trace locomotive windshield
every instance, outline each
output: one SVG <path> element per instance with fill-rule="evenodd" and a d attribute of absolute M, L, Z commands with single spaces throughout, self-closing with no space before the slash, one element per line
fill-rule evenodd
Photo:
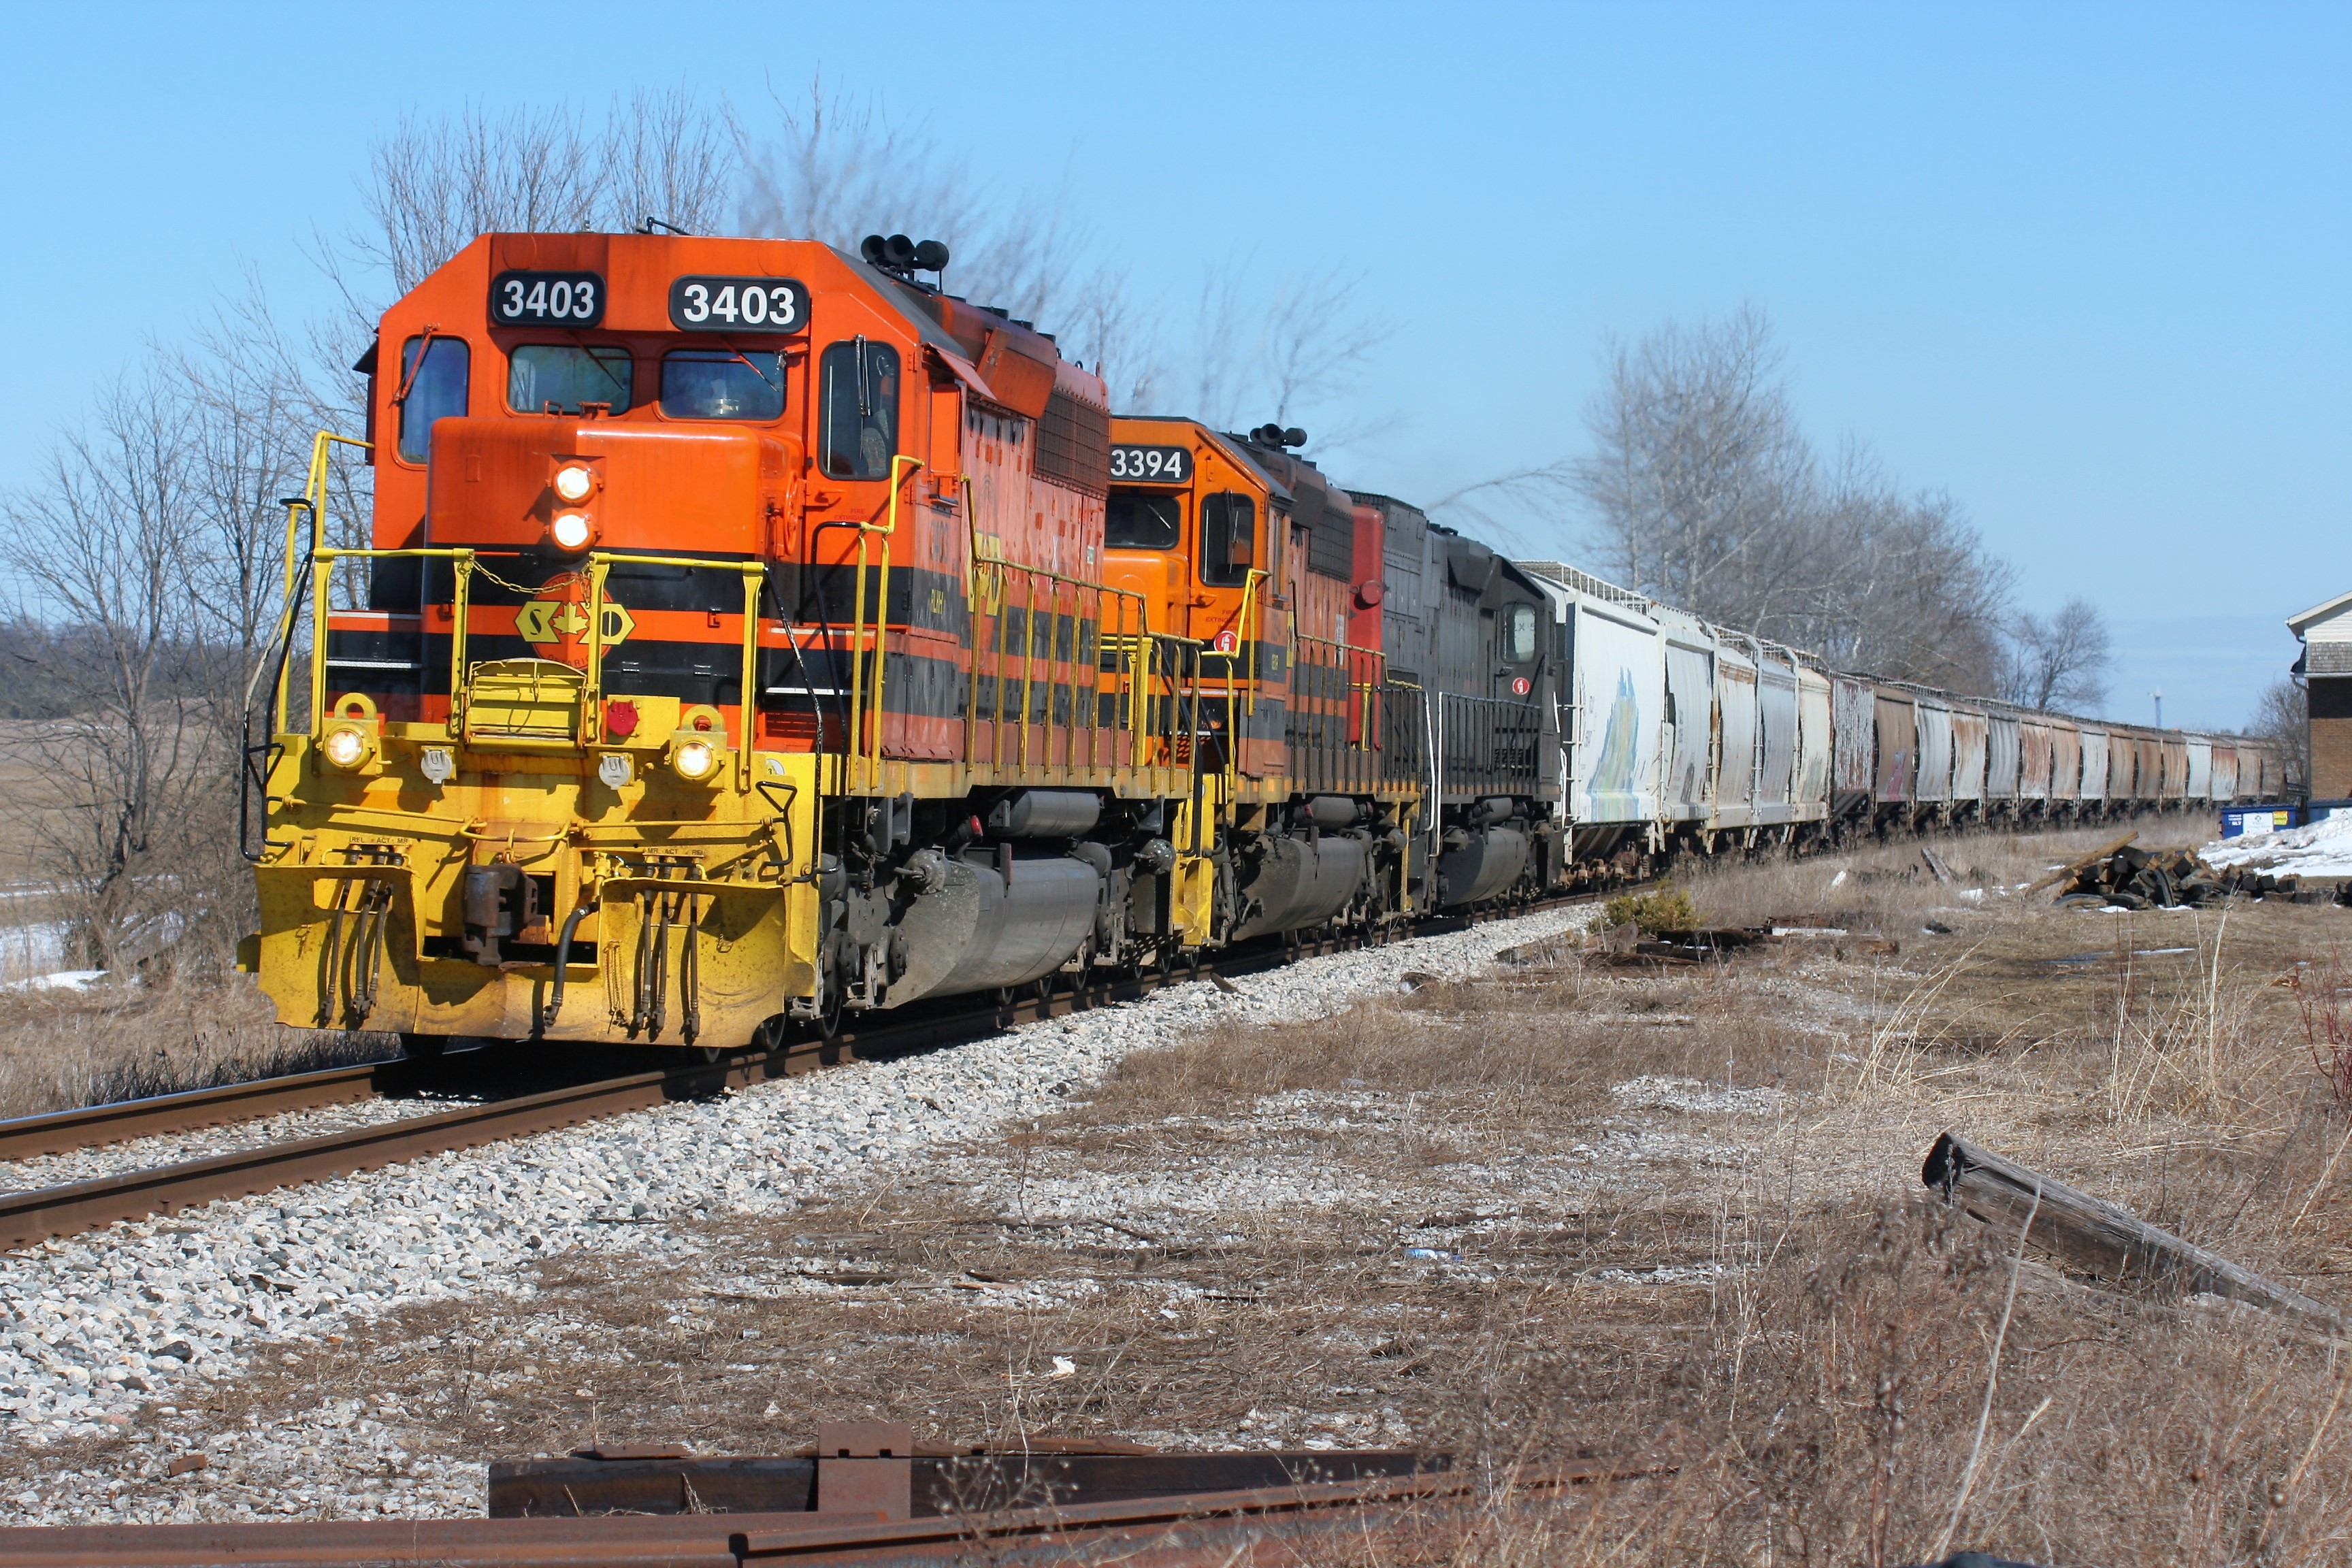
<path fill-rule="evenodd" d="M 1106 526 L 1106 542 L 1108 547 L 1164 551 L 1176 549 L 1180 541 L 1181 518 L 1180 499 L 1173 494 L 1113 490 L 1108 498 Z"/>
<path fill-rule="evenodd" d="M 583 403 L 608 404 L 612 414 L 625 413 L 631 405 L 633 372 L 631 355 L 623 347 L 533 344 L 516 347 L 509 361 L 509 405 L 515 412 L 578 415 Z"/>
<path fill-rule="evenodd" d="M 781 416 L 785 405 L 785 383 L 781 355 L 774 351 L 680 350 L 668 353 L 663 360 L 660 401 L 661 411 L 673 417 L 713 419 L 768 420 Z"/>
<path fill-rule="evenodd" d="M 820 467 L 829 478 L 869 479 L 887 478 L 897 447 L 895 418 L 898 375 L 898 354 L 888 345 L 861 338 L 832 344 L 824 352 L 821 369 Z"/>

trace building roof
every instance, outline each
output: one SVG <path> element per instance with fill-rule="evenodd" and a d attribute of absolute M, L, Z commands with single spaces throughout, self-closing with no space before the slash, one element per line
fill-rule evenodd
<path fill-rule="evenodd" d="M 2299 638 L 2303 638 L 2311 628 L 2319 624 L 2336 619 L 2352 607 L 2352 592 L 2347 592 L 2287 619 L 2285 624 Z"/>

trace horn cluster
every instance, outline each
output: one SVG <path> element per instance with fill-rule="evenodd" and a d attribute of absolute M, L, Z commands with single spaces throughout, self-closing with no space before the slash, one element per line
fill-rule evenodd
<path fill-rule="evenodd" d="M 951 259 L 948 245 L 936 239 L 915 242 L 903 233 L 887 236 L 870 235 L 861 243 L 861 255 L 868 263 L 886 272 L 908 279 L 917 270 L 942 272 Z"/>

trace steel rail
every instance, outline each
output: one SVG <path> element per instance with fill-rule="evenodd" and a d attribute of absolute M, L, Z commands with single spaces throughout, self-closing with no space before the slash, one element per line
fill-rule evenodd
<path fill-rule="evenodd" d="M 0 1121 L 0 1163 L 166 1133 L 198 1130 L 285 1111 L 354 1102 L 395 1091 L 418 1077 L 415 1058 L 391 1059 L 115 1102 L 47 1114 Z"/>
<path fill-rule="evenodd" d="M 1178 969 L 1149 971 L 977 1008 L 967 997 L 825 1037 L 801 1038 L 776 1048 L 609 1079 L 51 1187 L 0 1194 L 0 1247 L 17 1248 L 120 1221 L 139 1219 L 538 1133 L 846 1061 L 899 1056 L 992 1035 L 1015 1026 L 1138 1000 L 1171 984 L 1264 973 L 1307 957 L 1469 929 L 1478 923 L 1602 897 L 1577 893 L 1476 915 L 1439 917 L 1412 924 L 1408 932 L 1285 941 L 1270 937 Z M 151 1131 L 218 1124 L 233 1104 L 289 1110 L 312 1094 L 311 1105 L 365 1098 L 378 1070 L 422 1068 L 419 1062 L 395 1062 L 281 1079 L 27 1120 L 54 1125 L 55 1147 L 79 1147 L 111 1112 Z"/>

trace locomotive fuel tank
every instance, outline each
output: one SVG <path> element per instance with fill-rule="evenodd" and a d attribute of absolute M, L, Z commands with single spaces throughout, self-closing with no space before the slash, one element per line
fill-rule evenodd
<path fill-rule="evenodd" d="M 1477 803 L 1463 813 L 1460 825 L 1448 828 L 1441 835 L 1437 862 L 1440 905 L 1449 908 L 1473 904 L 1498 894 L 1517 882 L 1528 867 L 1532 843 L 1526 821 L 1514 816 L 1515 803 L 1498 798 Z"/>
<path fill-rule="evenodd" d="M 1234 940 L 1323 925 L 1345 910 L 1364 887 L 1371 861 L 1370 834 L 1315 832 L 1304 837 L 1267 837 L 1256 842 L 1255 864 L 1240 888 L 1243 915 L 1231 934 Z"/>
<path fill-rule="evenodd" d="M 1054 972 L 1077 954 L 1093 931 L 1105 886 L 1104 867 L 1087 858 L 1008 844 L 972 847 L 955 856 L 927 848 L 910 858 L 906 876 L 921 888 L 896 926 L 891 943 L 894 968 L 904 967 L 889 985 L 887 1005 L 895 1007 L 925 996 L 948 995 L 1028 984 Z"/>

